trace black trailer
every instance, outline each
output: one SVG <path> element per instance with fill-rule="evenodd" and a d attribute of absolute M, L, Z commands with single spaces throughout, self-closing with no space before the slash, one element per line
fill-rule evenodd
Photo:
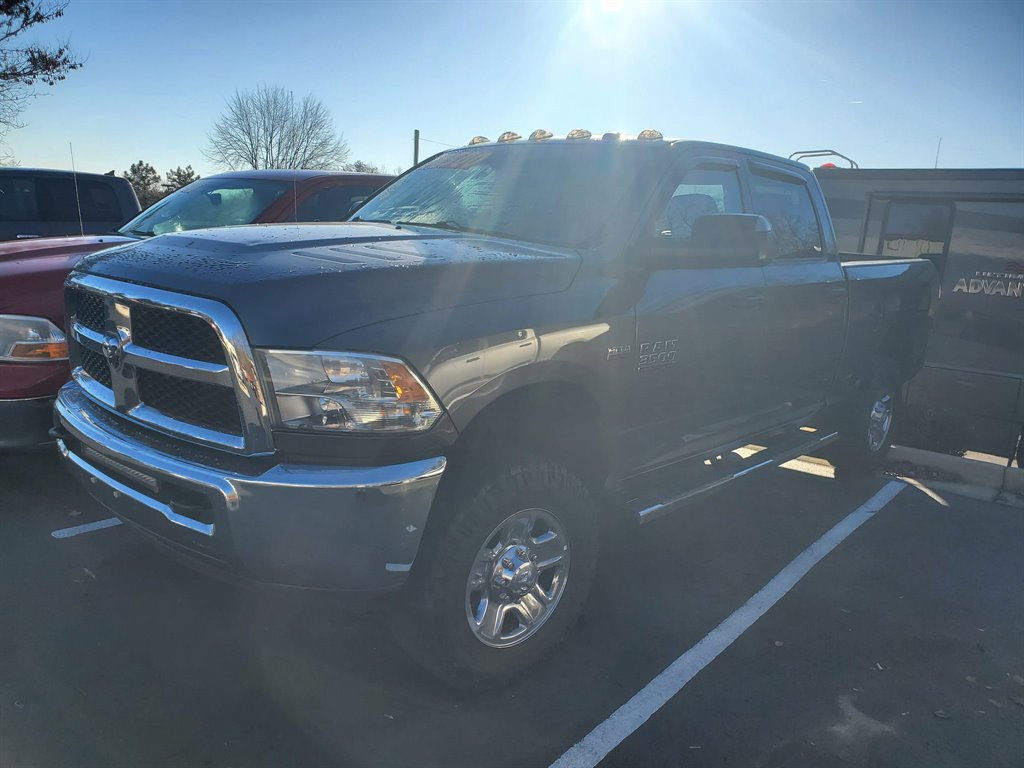
<path fill-rule="evenodd" d="M 966 449 L 1024 460 L 1021 436 L 1024 419 L 1024 169 L 947 170 L 943 169 L 860 169 L 852 162 L 850 168 L 827 166 L 814 169 L 826 197 L 841 250 L 875 253 L 880 259 L 918 257 L 933 260 L 941 277 L 941 289 L 924 368 L 907 388 L 908 430 L 902 436 L 903 442 L 930 449 L 962 454 Z"/>

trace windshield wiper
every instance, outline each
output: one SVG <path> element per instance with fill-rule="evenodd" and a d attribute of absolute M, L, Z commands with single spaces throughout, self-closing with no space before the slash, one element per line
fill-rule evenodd
<path fill-rule="evenodd" d="M 384 218 L 369 219 L 363 218 L 356 216 L 349 220 L 352 222 L 377 223 L 393 224 L 394 222 Z"/>
<path fill-rule="evenodd" d="M 443 220 L 445 221 L 427 223 L 415 222 L 409 222 L 401 221 L 396 223 L 408 226 L 435 228 L 453 231 L 468 232 L 469 228 L 453 220 Z"/>
<path fill-rule="evenodd" d="M 124 234 L 141 237 L 152 237 L 156 234 L 152 231 L 146 231 L 138 229 L 131 229 L 133 230 L 119 231 L 120 234 Z"/>

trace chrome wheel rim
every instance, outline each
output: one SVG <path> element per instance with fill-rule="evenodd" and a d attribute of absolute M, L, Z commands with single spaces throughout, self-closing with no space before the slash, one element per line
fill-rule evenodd
<path fill-rule="evenodd" d="M 879 451 L 886 442 L 891 427 L 893 416 L 892 397 L 886 392 L 873 403 L 869 416 L 868 433 L 868 446 L 872 453 Z"/>
<path fill-rule="evenodd" d="M 570 557 L 569 543 L 563 526 L 556 516 L 548 510 L 532 508 L 516 512 L 497 525 L 483 543 L 471 568 L 467 581 L 465 600 L 466 617 L 474 636 L 485 645 L 495 648 L 506 648 L 522 642 L 535 633 L 552 615 L 564 591 L 569 571 Z"/>

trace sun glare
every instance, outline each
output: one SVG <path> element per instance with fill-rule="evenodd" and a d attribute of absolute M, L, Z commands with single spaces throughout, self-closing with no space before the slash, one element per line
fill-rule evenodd
<path fill-rule="evenodd" d="M 653 4 L 650 0 L 581 0 L 578 15 L 588 33 L 591 42 L 600 45 L 613 47 L 629 43 L 635 25 L 642 19 Z"/>

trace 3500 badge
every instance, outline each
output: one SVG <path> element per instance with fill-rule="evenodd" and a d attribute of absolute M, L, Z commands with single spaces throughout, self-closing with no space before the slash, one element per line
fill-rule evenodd
<path fill-rule="evenodd" d="M 658 341 L 641 343 L 639 349 L 638 372 L 666 365 L 674 364 L 677 360 L 677 350 L 678 338 Z"/>

